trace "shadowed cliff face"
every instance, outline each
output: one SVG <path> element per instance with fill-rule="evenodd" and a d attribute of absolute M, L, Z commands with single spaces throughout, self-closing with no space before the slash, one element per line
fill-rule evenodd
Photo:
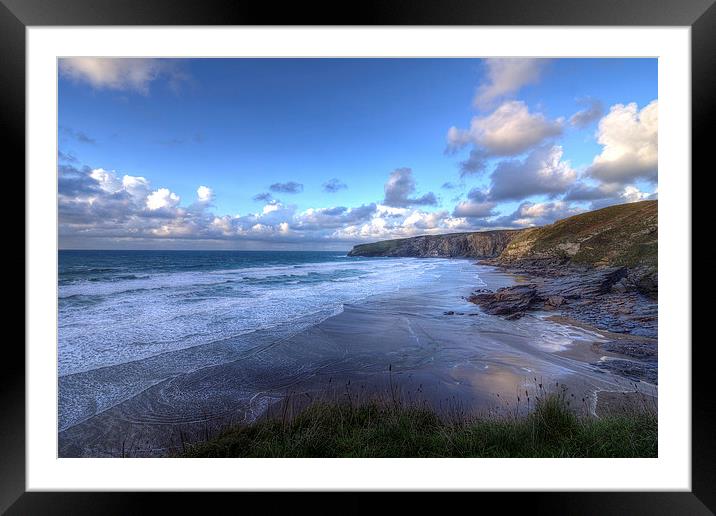
<path fill-rule="evenodd" d="M 499 256 L 515 236 L 525 230 L 499 230 L 493 231 L 439 235 L 432 235 L 401 239 L 383 241 L 374 243 L 357 245 L 349 252 L 349 256 L 435 257 L 495 258 Z"/>

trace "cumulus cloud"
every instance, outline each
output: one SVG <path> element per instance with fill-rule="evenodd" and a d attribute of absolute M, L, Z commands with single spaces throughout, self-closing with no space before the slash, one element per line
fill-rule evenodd
<path fill-rule="evenodd" d="M 534 150 L 528 154 L 524 160 L 508 160 L 500 162 L 491 175 L 490 199 L 494 201 L 515 200 L 521 200 L 531 196 L 544 194 L 550 196 L 555 196 L 563 193 L 575 182 L 577 175 L 568 162 L 563 160 L 563 150 L 561 146 L 544 146 Z"/>
<path fill-rule="evenodd" d="M 425 234 L 433 234 L 465 230 L 474 227 L 464 218 L 451 216 L 445 211 L 428 212 L 420 209 L 396 208 L 383 205 L 377 205 L 375 210 L 368 219 L 360 223 L 343 225 L 328 236 L 332 239 L 350 241 L 367 241 L 392 238 L 401 238 Z"/>
<path fill-rule="evenodd" d="M 170 60 L 137 58 L 108 58 L 86 57 L 74 57 L 59 59 L 59 74 L 74 81 L 86 83 L 94 88 L 123 91 L 133 91 L 145 95 L 149 93 L 151 83 L 162 77 L 166 79 L 172 89 L 178 88 L 180 83 L 188 79 L 187 75 Z"/>
<path fill-rule="evenodd" d="M 294 181 L 290 181 L 285 183 L 275 183 L 269 186 L 269 190 L 273 192 L 295 194 L 302 192 L 304 187 L 303 184 Z"/>
<path fill-rule="evenodd" d="M 460 176 L 462 177 L 475 174 L 479 174 L 485 171 L 487 167 L 487 159 L 491 156 L 483 149 L 475 148 L 470 151 L 468 159 L 460 162 L 459 166 L 460 168 Z"/>
<path fill-rule="evenodd" d="M 322 184 L 323 190 L 328 193 L 333 193 L 337 192 L 342 189 L 346 189 L 347 185 L 338 179 L 337 178 L 333 178 Z"/>
<path fill-rule="evenodd" d="M 501 223 L 514 226 L 523 227 L 540 226 L 553 223 L 554 221 L 575 215 L 584 211 L 583 209 L 575 207 L 564 201 L 555 201 L 551 202 L 523 202 L 519 206 L 512 214 L 502 218 Z"/>
<path fill-rule="evenodd" d="M 114 193 L 118 191 L 122 188 L 122 181 L 116 177 L 116 173 L 113 171 L 111 172 L 101 168 L 91 170 L 89 176 L 97 182 L 98 186 L 105 192 Z"/>
<path fill-rule="evenodd" d="M 115 172 L 99 168 L 60 166 L 58 170 L 58 208 L 60 223 L 60 233 L 79 233 L 90 237 L 96 234 L 115 236 L 124 236 L 147 233 L 154 225 L 154 221 L 162 219 L 181 217 L 183 213 L 169 190 L 154 192 L 150 207 L 147 202 L 151 193 L 148 182 L 144 177 L 127 175 L 121 177 Z"/>
<path fill-rule="evenodd" d="M 149 188 L 149 182 L 146 178 L 139 176 L 124 175 L 122 178 L 122 187 L 132 198 L 139 198 L 148 194 Z"/>
<path fill-rule="evenodd" d="M 335 228 L 366 221 L 376 212 L 378 206 L 374 203 L 351 208 L 344 207 L 316 208 L 318 209 L 310 208 L 297 215 L 293 225 L 296 229 L 309 230 L 331 228 Z"/>
<path fill-rule="evenodd" d="M 470 138 L 474 144 L 484 148 L 492 155 L 503 156 L 516 155 L 549 138 L 559 135 L 562 131 L 562 124 L 558 121 L 550 121 L 540 113 L 530 113 L 526 104 L 521 101 L 510 101 L 501 105 L 492 113 L 486 116 L 473 118 L 470 129 Z"/>
<path fill-rule="evenodd" d="M 199 186 L 197 190 L 197 198 L 198 202 L 203 203 L 208 203 L 212 201 L 214 196 L 214 193 L 212 189 L 206 186 Z"/>
<path fill-rule="evenodd" d="M 180 201 L 180 197 L 166 188 L 160 188 L 146 196 L 146 205 L 149 210 L 156 210 L 168 208 L 172 208 L 178 205 Z"/>
<path fill-rule="evenodd" d="M 452 126 L 447 135 L 447 153 L 456 152 L 470 143 L 474 146 L 467 161 L 462 163 L 461 168 L 464 175 L 485 170 L 485 160 L 491 157 L 502 157 L 519 155 L 549 139 L 556 137 L 562 133 L 563 123 L 562 119 L 550 120 L 540 113 L 531 113 L 523 101 L 507 101 L 490 114 L 473 118 L 469 129 L 463 131 Z"/>
<path fill-rule="evenodd" d="M 224 215 L 212 213 L 212 205 L 207 201 L 213 197 L 213 190 L 203 185 L 197 188 L 197 200 L 186 207 L 181 206 L 181 198 L 168 187 L 152 186 L 147 178 L 120 173 L 106 169 L 61 165 L 58 169 L 59 179 L 58 194 L 61 245 L 80 242 L 115 246 L 122 241 L 150 247 L 161 247 L 166 245 L 195 246 L 192 242 L 210 241 L 217 245 L 225 241 L 240 241 L 244 245 L 260 248 L 264 245 L 322 245 L 335 246 L 342 242 L 352 242 L 479 229 L 475 226 L 477 212 L 472 211 L 463 216 L 443 210 L 425 210 L 414 202 L 426 202 L 426 195 L 416 197 L 414 180 L 408 170 L 400 169 L 388 179 L 388 197 L 398 201 L 399 206 L 371 203 L 354 206 L 337 206 L 300 210 L 272 198 L 254 213 Z M 485 193 L 474 189 L 467 195 L 471 203 L 485 201 Z"/>
<path fill-rule="evenodd" d="M 569 201 L 593 201 L 613 197 L 617 195 L 620 187 L 616 184 L 606 184 L 590 185 L 580 182 L 574 184 L 566 193 L 563 199 Z"/>
<path fill-rule="evenodd" d="M 498 204 L 488 198 L 490 193 L 478 188 L 474 188 L 467 193 L 467 200 L 456 205 L 453 212 L 453 217 L 480 218 L 486 218 L 495 215 L 494 209 Z"/>
<path fill-rule="evenodd" d="M 521 227 L 545 224 L 581 211 L 565 200 L 546 202 L 524 202 L 512 213 L 501 216 L 492 189 L 472 188 L 452 211 L 424 208 L 424 203 L 432 205 L 434 194 L 416 195 L 416 185 L 410 169 L 399 169 L 391 173 L 386 184 L 386 202 L 347 206 L 336 206 L 298 210 L 296 206 L 269 199 L 256 212 L 231 215 L 214 214 L 210 200 L 214 197 L 211 188 L 203 185 L 197 188 L 196 201 L 183 208 L 179 196 L 168 187 L 152 186 L 147 178 L 125 174 L 101 168 L 76 167 L 62 164 L 59 168 L 59 208 L 61 245 L 71 242 L 93 242 L 97 245 L 130 241 L 137 245 L 161 247 L 166 245 L 199 246 L 191 242 L 210 242 L 220 246 L 235 242 L 256 248 L 279 245 L 332 246 L 356 242 L 502 227 Z M 622 202 L 650 198 L 654 195 L 629 187 L 622 187 L 611 198 L 591 201 L 595 203 L 610 203 L 619 198 Z M 561 157 L 552 147 L 546 149 L 556 155 L 552 161 L 543 159 L 552 172 L 560 167 Z M 595 186 L 579 184 L 585 188 Z"/>
<path fill-rule="evenodd" d="M 497 99 L 513 94 L 526 85 L 538 82 L 548 60 L 544 59 L 520 58 L 492 58 L 484 60 L 487 79 L 483 84 L 479 86 L 473 104 L 478 107 L 488 106 Z"/>
<path fill-rule="evenodd" d="M 451 213 L 445 210 L 431 210 L 411 205 L 412 201 L 423 199 L 414 195 L 415 186 L 411 173 L 405 169 L 396 170 L 388 181 L 389 198 L 397 199 L 400 206 L 372 203 L 355 206 L 337 206 L 300 210 L 272 198 L 254 213 L 223 215 L 211 213 L 211 203 L 196 202 L 182 208 L 179 196 L 166 187 L 153 187 L 147 179 L 100 168 L 79 168 L 62 164 L 59 169 L 59 208 L 61 245 L 69 241 L 116 243 L 125 241 L 140 242 L 142 246 L 163 246 L 173 242 L 182 242 L 181 247 L 196 245 L 190 242 L 209 241 L 214 242 L 235 241 L 258 248 L 267 245 L 339 245 L 345 243 L 480 229 L 499 226 L 510 227 L 540 223 L 553 217 L 571 213 L 567 206 L 554 203 L 534 206 L 528 210 L 526 205 L 510 216 L 497 217 L 493 209 L 495 205 L 485 189 L 473 188 L 467 195 L 466 200 Z M 197 199 L 212 199 L 213 191 L 198 187 Z"/>
<path fill-rule="evenodd" d="M 583 128 L 599 119 L 604 114 L 604 107 L 600 100 L 592 98 L 584 98 L 577 101 L 586 107 L 570 117 L 570 124 L 579 128 Z"/>
<path fill-rule="evenodd" d="M 653 194 L 646 192 L 642 192 L 639 188 L 629 185 L 631 186 L 626 186 L 620 194 L 621 198 L 626 202 L 630 203 L 650 199 Z"/>
<path fill-rule="evenodd" d="M 385 197 L 383 203 L 388 206 L 397 207 L 403 207 L 423 205 L 437 205 L 437 199 L 434 193 L 429 192 L 419 197 L 410 197 L 416 192 L 416 183 L 410 168 L 399 168 L 392 172 L 384 186 Z"/>
<path fill-rule="evenodd" d="M 600 120 L 596 139 L 602 146 L 602 150 L 587 171 L 587 175 L 605 183 L 626 184 L 638 179 L 656 182 L 658 166 L 658 99 L 639 110 L 636 103 L 613 105 L 606 116 Z"/>

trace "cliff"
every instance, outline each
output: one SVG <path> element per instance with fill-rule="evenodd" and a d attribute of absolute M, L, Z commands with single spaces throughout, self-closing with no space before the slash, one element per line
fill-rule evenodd
<path fill-rule="evenodd" d="M 349 252 L 350 256 L 462 257 L 486 259 L 497 265 L 558 265 L 571 264 L 580 266 L 645 268 L 655 271 L 657 267 L 658 225 L 658 201 L 653 200 L 612 206 L 566 218 L 547 226 L 517 230 L 503 230 L 423 236 L 357 245 Z"/>
<path fill-rule="evenodd" d="M 430 257 L 462 257 L 486 259 L 499 256 L 515 236 L 525 230 L 498 230 L 491 231 L 420 236 L 416 237 L 382 241 L 373 243 L 356 245 L 348 254 L 354 256 Z"/>
<path fill-rule="evenodd" d="M 512 239 L 495 261 L 501 264 L 554 263 L 594 266 L 629 267 L 640 267 L 657 268 L 658 233 L 658 201 L 654 200 L 612 206 L 563 219 L 546 226 L 524 230 Z"/>

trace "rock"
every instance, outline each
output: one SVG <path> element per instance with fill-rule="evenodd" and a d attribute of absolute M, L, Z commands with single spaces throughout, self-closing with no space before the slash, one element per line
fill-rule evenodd
<path fill-rule="evenodd" d="M 596 345 L 598 349 L 605 351 L 643 360 L 656 361 L 657 359 L 658 346 L 656 340 L 644 340 L 623 339 L 604 342 Z"/>
<path fill-rule="evenodd" d="M 493 293 L 476 293 L 468 298 L 469 301 L 478 305 L 487 313 L 495 315 L 511 316 L 515 318 L 521 317 L 525 311 L 530 308 L 532 304 L 541 300 L 537 295 L 537 287 L 533 284 L 528 285 L 520 285 L 502 288 Z"/>
<path fill-rule="evenodd" d="M 615 283 L 612 287 L 612 292 L 619 293 L 624 293 L 628 290 L 623 280 L 618 281 L 620 282 Z"/>
<path fill-rule="evenodd" d="M 634 289 L 641 293 L 650 297 L 656 298 L 658 293 L 658 272 L 652 268 L 642 267 L 631 269 L 629 272 L 626 279 L 629 284 L 633 286 Z"/>
<path fill-rule="evenodd" d="M 638 381 L 645 381 L 654 384 L 658 384 L 658 370 L 656 362 L 645 362 L 629 360 L 613 359 L 603 360 L 594 364 L 599 368 L 607 370 L 615 374 Z"/>
<path fill-rule="evenodd" d="M 540 266 L 517 266 L 501 267 L 507 271 L 529 276 L 531 283 L 502 289 L 495 292 L 476 291 L 467 300 L 479 305 L 484 312 L 495 315 L 520 317 L 530 310 L 559 311 L 560 314 L 603 330 L 617 333 L 637 335 L 656 339 L 658 328 L 658 309 L 656 297 L 642 294 L 631 281 L 632 271 L 622 267 L 610 267 L 594 268 L 566 265 L 552 266 L 543 261 Z M 617 284 L 626 287 L 621 289 Z"/>
<path fill-rule="evenodd" d="M 565 303 L 565 299 L 561 296 L 550 296 L 545 303 L 547 305 L 554 307 L 558 307 Z"/>

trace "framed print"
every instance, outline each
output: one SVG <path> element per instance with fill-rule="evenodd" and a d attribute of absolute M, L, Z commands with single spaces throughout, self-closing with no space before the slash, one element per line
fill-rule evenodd
<path fill-rule="evenodd" d="M 247 4 L 171 2 L 109 4 L 2 0 L 3 112 L 9 152 L 25 172 L 25 352 L 16 347 L 3 390 L 3 509 L 12 514 L 138 510 L 147 500 L 135 491 L 470 491 L 531 491 L 520 500 L 541 511 L 709 514 L 714 509 L 712 413 L 703 347 L 691 344 L 692 218 L 691 168 L 705 162 L 705 132 L 713 107 L 713 32 L 716 10 L 709 1 L 652 5 L 647 2 L 546 2 L 366 4 L 350 16 L 304 4 L 279 11 Z"/>

